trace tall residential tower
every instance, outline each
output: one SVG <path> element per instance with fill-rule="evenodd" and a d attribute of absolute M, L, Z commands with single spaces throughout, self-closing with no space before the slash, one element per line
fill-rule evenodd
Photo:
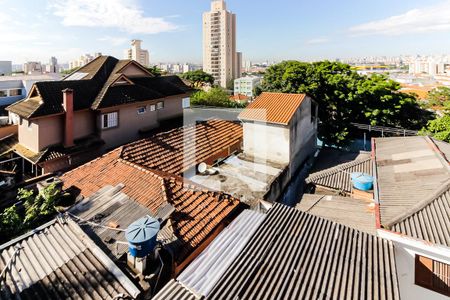
<path fill-rule="evenodd" d="M 125 49 L 125 53 L 124 58 L 134 60 L 141 64 L 141 65 L 148 66 L 150 65 L 150 61 L 149 54 L 148 50 L 141 49 L 141 45 L 142 41 L 140 40 L 135 39 L 131 41 L 131 48 L 126 50 Z"/>
<path fill-rule="evenodd" d="M 228 11 L 224 0 L 214 0 L 211 4 L 211 11 L 203 13 L 203 67 L 204 71 L 213 75 L 217 83 L 224 88 L 236 78 L 240 75 L 240 66 L 238 62 L 238 55 L 236 51 L 236 15 Z"/>

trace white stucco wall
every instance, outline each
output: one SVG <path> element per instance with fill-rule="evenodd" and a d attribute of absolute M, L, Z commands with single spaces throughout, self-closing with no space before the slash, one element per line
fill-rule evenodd
<path fill-rule="evenodd" d="M 289 164 L 290 136 L 288 127 L 268 124 L 244 122 L 243 124 L 244 140 L 244 152 L 249 155 L 257 158 L 266 159 L 275 162 L 285 164 Z"/>
<path fill-rule="evenodd" d="M 415 254 L 445 263 L 450 264 L 450 249 L 440 246 L 430 244 L 428 245 L 424 242 L 415 240 L 384 230 L 378 230 L 378 234 L 382 237 L 393 241 L 394 247 L 397 271 L 401 299 L 416 300 L 440 300 L 449 299 L 449 298 L 441 294 L 422 287 L 415 284 Z"/>
<path fill-rule="evenodd" d="M 25 119 L 22 119 L 22 122 L 19 122 L 18 131 L 18 135 L 19 143 L 30 150 L 37 153 L 40 149 L 39 148 L 39 128 L 38 124 L 32 121 L 29 124 L 29 121 Z"/>

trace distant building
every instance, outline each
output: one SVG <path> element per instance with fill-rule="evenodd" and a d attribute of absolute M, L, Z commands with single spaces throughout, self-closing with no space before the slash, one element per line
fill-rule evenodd
<path fill-rule="evenodd" d="M 58 62 L 56 58 L 57 57 L 51 57 L 47 66 L 46 64 L 46 72 L 49 73 L 57 73 L 59 71 L 58 68 Z"/>
<path fill-rule="evenodd" d="M 0 76 L 10 75 L 12 72 L 12 62 L 10 61 L 0 61 Z"/>
<path fill-rule="evenodd" d="M 80 58 L 69 63 L 69 69 L 71 69 L 80 68 L 94 60 L 96 58 L 102 55 L 101 53 L 95 53 L 94 55 L 88 54 L 87 54 L 80 56 Z"/>
<path fill-rule="evenodd" d="M 227 10 L 225 1 L 221 0 L 216 0 L 211 3 L 211 11 L 203 13 L 203 67 L 204 71 L 214 76 L 216 83 L 223 87 L 227 87 L 230 81 L 239 76 L 238 60 L 238 56 L 236 52 L 236 15 Z"/>
<path fill-rule="evenodd" d="M 38 81 L 51 81 L 58 80 L 62 77 L 58 74 L 54 73 L 54 74 L 25 75 L 11 76 L 4 76 L 0 77 L 0 108 L 7 106 L 25 98 L 30 90 L 34 83 Z M 15 121 L 11 119 L 12 122 L 16 123 Z M 0 114 L 3 114 L 1 110 Z"/>
<path fill-rule="evenodd" d="M 131 48 L 126 50 L 125 51 L 124 58 L 137 61 L 137 62 L 146 67 L 150 66 L 150 62 L 149 51 L 147 50 L 142 49 L 141 46 L 142 41 L 140 40 L 135 39 L 131 41 Z"/>
<path fill-rule="evenodd" d="M 240 78 L 242 75 L 242 63 L 243 65 L 242 56 L 242 52 L 237 52 L 236 55 L 236 60 L 235 77 L 233 78 Z"/>
<path fill-rule="evenodd" d="M 253 92 L 255 88 L 261 84 L 261 79 L 260 77 L 252 76 L 249 76 L 240 78 L 234 80 L 234 95 L 244 95 L 248 97 L 252 98 L 255 96 Z"/>
<path fill-rule="evenodd" d="M 42 64 L 39 62 L 26 62 L 23 66 L 23 70 L 25 74 L 31 75 L 38 74 L 42 74 L 43 72 Z"/>

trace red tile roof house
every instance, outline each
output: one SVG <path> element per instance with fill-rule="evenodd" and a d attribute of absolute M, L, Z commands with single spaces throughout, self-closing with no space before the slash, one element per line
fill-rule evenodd
<path fill-rule="evenodd" d="M 35 83 L 26 99 L 7 107 L 8 113 L 20 116 L 18 135 L 13 146 L 7 151 L 9 158 L 18 156 L 23 157 L 26 165 L 32 175 L 39 175 L 60 170 L 80 163 L 96 157 L 98 153 L 92 149 L 99 149 L 98 144 L 104 144 L 101 150 L 110 149 L 139 138 L 140 131 L 145 131 L 158 127 L 161 121 L 181 116 L 183 112 L 182 101 L 190 96 L 192 90 L 176 76 L 156 77 L 135 61 L 127 60 L 119 60 L 110 56 L 101 56 L 68 76 L 63 81 L 43 82 Z M 92 155 L 87 155 L 87 159 L 82 157 L 87 153 Z"/>
<path fill-rule="evenodd" d="M 123 185 L 122 192 L 132 199 L 148 209 L 151 215 L 156 215 L 157 211 L 168 203 L 174 207 L 174 212 L 170 215 L 167 227 L 176 238 L 177 243 L 181 243 L 183 250 L 174 253 L 174 264 L 175 273 L 179 272 L 203 250 L 226 225 L 240 212 L 242 207 L 239 200 L 225 193 L 208 191 L 203 187 L 194 184 L 182 178 L 183 173 L 204 161 L 212 161 L 228 156 L 242 144 L 242 130 L 240 125 L 226 121 L 208 121 L 208 122 L 176 129 L 127 145 L 118 148 L 97 159 L 64 174 L 61 178 L 64 184 L 63 188 L 88 198 L 105 186 L 112 186 Z M 197 155 L 193 156 L 184 156 L 183 149 L 193 150 Z M 183 140 L 184 135 L 195 135 L 195 139 Z"/>

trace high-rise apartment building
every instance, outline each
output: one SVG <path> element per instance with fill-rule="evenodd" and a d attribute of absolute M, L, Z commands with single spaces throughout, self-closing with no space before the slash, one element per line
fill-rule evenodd
<path fill-rule="evenodd" d="M 214 76 L 217 84 L 225 87 L 240 75 L 240 68 L 238 68 L 238 55 L 236 51 L 236 15 L 227 10 L 225 0 L 214 0 L 211 4 L 211 11 L 203 13 L 203 67 L 204 71 Z"/>
<path fill-rule="evenodd" d="M 131 41 L 131 48 L 126 50 L 125 51 L 124 58 L 127 59 L 135 60 L 136 61 L 142 65 L 146 66 L 150 66 L 150 64 L 149 51 L 141 48 L 141 45 L 142 41 L 140 40 L 135 39 Z"/>

